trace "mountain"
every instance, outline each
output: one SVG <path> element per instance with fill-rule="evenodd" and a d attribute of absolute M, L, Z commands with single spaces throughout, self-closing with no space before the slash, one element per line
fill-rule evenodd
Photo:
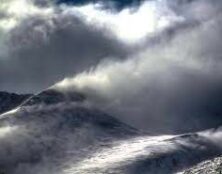
<path fill-rule="evenodd" d="M 30 97 L 31 97 L 31 94 L 19 95 L 19 94 L 4 92 L 0 92 L 0 114 L 4 112 L 8 111 L 16 107 L 22 103 L 23 102 Z"/>
<path fill-rule="evenodd" d="M 57 168 L 65 162 L 70 160 L 70 158 L 77 160 L 81 157 L 86 155 L 91 152 L 92 148 L 96 148 L 96 145 L 106 142 L 110 142 L 110 139 L 119 139 L 128 137 L 132 137 L 139 134 L 137 130 L 96 109 L 84 105 L 84 98 L 81 94 L 75 93 L 68 94 L 60 93 L 52 90 L 48 90 L 36 95 L 35 95 L 22 104 L 15 112 L 9 112 L 1 115 L 0 124 L 0 171 L 6 174 L 10 173 L 39 173 L 43 173 L 49 170 L 52 173 L 62 171 Z M 78 153 L 87 148 L 91 148 L 83 153 Z"/>
<path fill-rule="evenodd" d="M 221 143 L 220 139 L 215 140 L 222 132 L 220 129 L 174 136 L 170 135 L 151 136 L 120 121 L 115 117 L 103 112 L 101 109 L 92 107 L 87 101 L 87 97 L 83 94 L 72 91 L 61 91 L 54 89 L 48 89 L 25 100 L 14 110 L 0 115 L 0 173 L 5 174 L 105 174 L 109 173 L 116 174 L 171 174 L 185 169 L 197 164 L 202 161 L 222 155 Z"/>
<path fill-rule="evenodd" d="M 209 160 L 202 162 L 188 170 L 182 173 L 185 174 L 221 174 L 222 172 L 222 157 L 217 157 L 219 158 L 215 158 L 211 160 Z"/>

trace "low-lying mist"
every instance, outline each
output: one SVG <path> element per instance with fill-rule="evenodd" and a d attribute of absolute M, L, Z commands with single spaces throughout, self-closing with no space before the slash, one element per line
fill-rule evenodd
<path fill-rule="evenodd" d="M 217 8 L 212 5 L 216 4 L 204 1 L 198 1 L 189 6 L 187 5 L 188 10 L 184 14 L 184 28 L 181 24 L 172 27 L 166 31 L 158 33 L 156 42 L 151 45 L 148 40 L 143 46 L 143 49 L 136 53 L 128 56 L 127 60 L 114 60 L 111 58 L 107 58 L 98 65 L 93 67 L 87 71 L 66 79 L 56 85 L 59 88 L 64 90 L 77 90 L 88 96 L 89 103 L 103 109 L 107 112 L 115 115 L 124 121 L 138 128 L 144 129 L 150 132 L 163 133 L 163 132 L 176 133 L 198 130 L 214 127 L 220 125 L 222 121 L 221 117 L 222 111 L 220 104 L 222 100 L 221 90 L 222 85 L 221 72 L 221 47 L 220 43 L 222 28 L 221 14 L 217 12 Z M 198 11 L 202 8 L 205 10 L 205 14 L 201 16 Z M 190 16 L 193 12 L 192 19 Z M 215 11 L 212 11 L 213 7 Z"/>

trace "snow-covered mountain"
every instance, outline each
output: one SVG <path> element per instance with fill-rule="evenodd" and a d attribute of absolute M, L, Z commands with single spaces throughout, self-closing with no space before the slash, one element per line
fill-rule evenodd
<path fill-rule="evenodd" d="M 217 157 L 219 158 L 216 158 L 202 162 L 195 166 L 190 169 L 189 169 L 182 173 L 180 174 L 221 174 L 222 172 L 222 159 L 221 157 Z"/>
<path fill-rule="evenodd" d="M 194 165 L 204 160 L 210 159 L 222 154 L 222 149 L 220 145 L 220 129 L 182 135 L 173 135 L 151 136 L 126 124 L 96 108 L 94 108 L 87 103 L 86 98 L 83 94 L 76 92 L 63 92 L 53 89 L 49 89 L 33 96 L 24 102 L 17 108 L 5 113 L 0 116 L 0 172 L 4 174 L 109 174 L 169 174 L 178 172 Z"/>

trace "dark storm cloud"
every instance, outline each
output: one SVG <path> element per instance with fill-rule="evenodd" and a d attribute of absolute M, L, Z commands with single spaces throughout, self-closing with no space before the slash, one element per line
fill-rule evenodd
<path fill-rule="evenodd" d="M 11 31 L 9 40 L 8 41 L 8 46 L 10 49 L 7 60 L 2 60 L 0 66 L 0 90 L 13 90 L 26 92 L 27 91 L 35 92 L 37 90 L 41 90 L 68 76 L 72 75 L 98 63 L 102 59 L 105 57 L 118 57 L 120 58 L 126 56 L 129 51 L 114 37 L 112 38 L 106 35 L 105 29 L 97 29 L 93 26 L 88 25 L 79 18 L 72 15 L 62 15 L 62 14 L 48 20 L 37 17 L 33 17 L 25 20 L 18 26 Z"/>
<path fill-rule="evenodd" d="M 19 21 L 15 28 L 14 28 L 7 33 L 9 36 L 7 44 L 8 55 L 0 59 L 0 90 L 16 91 L 21 92 L 34 92 L 41 90 L 66 77 L 82 71 L 99 63 L 99 61 L 105 58 L 114 57 L 117 59 L 125 57 L 134 52 L 131 46 L 126 46 L 123 42 L 116 38 L 115 34 L 108 31 L 107 26 L 102 27 L 98 26 L 97 21 L 89 24 L 84 17 L 77 15 L 78 13 L 66 12 L 66 6 L 64 10 L 58 7 L 60 5 L 50 4 L 55 1 L 43 0 L 34 0 L 35 4 L 38 9 L 43 11 L 43 7 L 53 10 L 53 14 L 49 17 L 41 16 L 39 11 L 38 14 L 30 13 L 32 15 L 21 14 L 21 16 L 27 15 L 27 17 Z M 20 15 L 21 11 L 11 15 L 13 20 L 17 20 L 16 15 Z M 124 4 L 129 4 L 134 1 L 120 1 Z M 0 52 L 5 52 L 6 48 L 2 47 Z M 33 8 L 31 3 L 27 8 L 31 6 L 31 13 Z M 6 10 L 3 15 L 9 15 Z"/>

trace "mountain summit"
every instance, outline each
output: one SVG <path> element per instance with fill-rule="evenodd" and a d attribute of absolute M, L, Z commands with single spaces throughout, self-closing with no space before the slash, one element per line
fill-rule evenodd
<path fill-rule="evenodd" d="M 3 113 L 12 109 L 16 107 L 22 103 L 23 102 L 30 97 L 31 97 L 31 94 L 27 94 L 23 95 L 25 94 L 19 95 L 19 94 L 4 92 L 0 92 L 0 113 Z"/>

